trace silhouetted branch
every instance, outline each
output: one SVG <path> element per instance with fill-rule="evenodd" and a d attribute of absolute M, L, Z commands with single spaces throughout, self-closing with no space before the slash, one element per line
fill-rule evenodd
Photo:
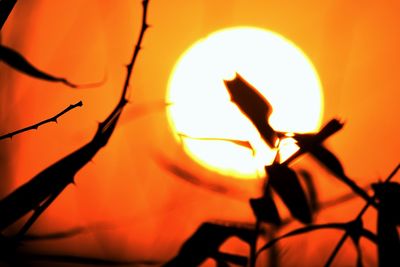
<path fill-rule="evenodd" d="M 9 15 L 12 11 L 17 1 L 18 0 L 0 0 L 0 30 L 1 30 Z"/>
<path fill-rule="evenodd" d="M 313 231 L 327 229 L 347 230 L 349 227 L 349 223 L 326 223 L 328 224 L 312 225 L 311 225 L 296 229 L 288 233 L 276 238 L 271 240 L 257 251 L 257 257 L 260 253 L 276 244 L 277 242 L 292 236 L 303 234 Z M 362 230 L 361 228 L 361 236 L 362 236 L 368 239 L 376 244 L 377 240 L 376 235 L 367 229 L 363 228 Z"/>
<path fill-rule="evenodd" d="M 250 267 L 254 267 L 256 266 L 257 254 L 257 242 L 259 233 L 260 233 L 261 222 L 258 218 L 256 219 L 255 228 L 254 238 L 253 240 L 250 244 L 250 248 L 249 259 L 250 263 L 249 265 Z"/>
<path fill-rule="evenodd" d="M 283 164 L 287 165 L 301 155 L 308 152 L 317 160 L 331 172 L 341 181 L 351 188 L 352 190 L 366 201 L 369 202 L 371 198 L 368 194 L 351 179 L 347 177 L 339 160 L 333 153 L 323 146 L 322 142 L 330 136 L 338 131 L 342 128 L 344 124 L 336 119 L 332 119 L 316 134 L 295 134 L 293 138 L 297 141 L 300 148 L 297 152 L 287 159 Z M 370 203 L 376 208 L 377 204 L 374 202 Z"/>
<path fill-rule="evenodd" d="M 74 152 L 68 155 L 44 170 L 6 197 L 0 201 L 0 229 L 1 231 L 32 210 L 39 209 L 34 213 L 32 220 L 28 220 L 27 225 L 20 230 L 25 233 L 38 217 L 63 190 L 68 185 L 74 182 L 74 178 L 77 172 L 85 166 L 97 153 L 102 148 L 106 145 L 112 134 L 116 126 L 121 113 L 123 109 L 128 101 L 126 97 L 130 79 L 134 65 L 144 33 L 148 26 L 146 20 L 148 1 L 146 0 L 141 3 L 143 3 L 143 14 L 142 25 L 138 40 L 130 63 L 127 67 L 127 73 L 121 96 L 118 103 L 106 119 L 100 123 L 94 136 L 91 141 Z"/>
<path fill-rule="evenodd" d="M 75 108 L 80 107 L 83 105 L 81 100 L 77 103 L 72 105 L 70 105 L 62 111 L 56 115 L 48 119 L 42 121 L 33 125 L 26 127 L 10 133 L 5 134 L 0 136 L 0 140 L 8 138 L 11 138 L 16 135 L 30 130 L 36 130 L 42 125 L 53 122 L 57 123 L 58 118 L 60 117 L 71 110 Z"/>
<path fill-rule="evenodd" d="M 347 230 L 343 235 L 335 247 L 333 251 L 328 259 L 327 264 L 326 262 L 325 267 L 329 267 L 332 263 L 337 254 L 340 250 L 346 240 L 350 235 L 350 231 Z M 376 201 L 377 197 L 376 191 L 373 196 L 365 205 L 359 213 L 354 221 L 361 220 L 363 215 L 364 215 L 368 208 Z M 400 167 L 399 163 L 397 166 L 386 179 L 384 182 L 384 184 L 388 183 L 396 174 Z"/>

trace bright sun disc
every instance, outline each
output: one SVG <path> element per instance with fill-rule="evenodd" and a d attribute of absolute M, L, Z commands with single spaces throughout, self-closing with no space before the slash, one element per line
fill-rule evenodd
<path fill-rule="evenodd" d="M 315 131 L 320 127 L 323 105 L 323 99 L 320 81 L 317 73 L 310 60 L 296 45 L 276 33 L 262 29 L 250 27 L 238 27 L 218 31 L 197 42 L 184 52 L 177 62 L 170 76 L 167 93 L 167 102 L 172 104 L 168 110 L 168 119 L 177 141 L 182 143 L 184 149 L 194 160 L 205 167 L 221 174 L 239 178 L 255 178 L 264 172 L 264 167 L 273 161 L 276 151 L 271 149 L 264 143 L 256 129 L 232 102 L 224 84 L 224 80 L 231 80 L 238 73 L 268 99 L 274 110 L 268 122 L 277 131 L 305 133 Z M 292 138 L 282 140 L 281 152 L 284 159 L 298 149 Z M 222 138 L 249 141 L 255 149 L 255 154 L 246 148 L 227 141 L 210 140 L 210 138 Z"/>

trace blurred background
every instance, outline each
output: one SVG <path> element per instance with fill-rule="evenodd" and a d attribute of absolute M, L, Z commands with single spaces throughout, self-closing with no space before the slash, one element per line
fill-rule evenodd
<path fill-rule="evenodd" d="M 237 180 L 211 172 L 196 164 L 182 152 L 169 129 L 164 106 L 167 83 L 176 60 L 192 43 L 214 31 L 231 26 L 255 26 L 275 31 L 296 43 L 310 58 L 320 75 L 325 101 L 324 122 L 336 117 L 346 121 L 344 129 L 329 139 L 328 146 L 341 159 L 347 173 L 362 187 L 385 178 L 399 161 L 400 141 L 399 113 L 400 57 L 400 2 L 352 1 L 339 0 L 317 1 L 268 1 L 154 0 L 149 3 L 148 21 L 152 26 L 147 32 L 131 79 L 130 103 L 125 110 L 117 128 L 109 143 L 76 177 L 76 184 L 68 187 L 32 228 L 31 233 L 44 234 L 80 227 L 88 228 L 85 232 L 67 239 L 27 243 L 23 248 L 43 253 L 81 255 L 123 260 L 153 260 L 163 262 L 174 256 L 183 242 L 205 221 L 255 222 L 247 199 L 260 195 L 262 180 Z M 126 74 L 125 65 L 129 62 L 140 27 L 142 12 L 141 1 L 131 0 L 108 1 L 90 0 L 80 1 L 18 0 L 1 32 L 1 43 L 18 51 L 39 68 L 78 83 L 88 83 L 108 78 L 103 86 L 89 89 L 72 89 L 63 85 L 36 80 L 0 64 L 0 117 L 1 133 L 9 132 L 51 116 L 81 99 L 85 105 L 63 116 L 57 124 L 48 124 L 35 131 L 28 132 L 0 142 L 1 197 L 5 196 L 52 163 L 90 141 L 96 131 L 97 123 L 103 120 L 118 101 Z M 295 266 L 300 261 L 306 266 L 319 266 L 324 263 L 341 235 L 339 231 L 322 231 L 290 239 L 279 244 L 282 266 Z M 306 169 L 314 175 L 321 201 L 330 200 L 349 192 L 348 188 L 338 181 L 306 155 L 294 165 L 294 169 Z M 226 188 L 228 194 L 217 194 L 179 179 L 161 166 L 156 159 L 161 154 L 202 178 L 205 182 Z M 319 223 L 352 220 L 364 204 L 360 199 L 355 199 L 321 211 L 315 220 Z M 334 266 L 355 266 L 355 253 L 349 240 L 334 261 Z M 364 261 L 367 266 L 376 266 L 375 247 L 363 239 Z M 247 254 L 249 248 L 236 240 L 230 240 L 226 247 L 229 251 Z M 366 214 L 365 225 L 374 230 L 376 215 L 372 210 Z M 281 233 L 301 225 L 295 222 L 282 229 Z M 210 260 L 204 266 L 215 266 Z"/>

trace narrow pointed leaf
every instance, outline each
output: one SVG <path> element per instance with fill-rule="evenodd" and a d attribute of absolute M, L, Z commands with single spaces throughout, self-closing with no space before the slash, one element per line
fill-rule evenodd
<path fill-rule="evenodd" d="M 300 176 L 303 180 L 307 188 L 308 195 L 309 199 L 310 207 L 312 212 L 316 212 L 320 209 L 320 205 L 316 188 L 313 176 L 307 171 L 305 170 L 300 170 L 299 172 L 301 176 Z"/>
<path fill-rule="evenodd" d="M 34 66 L 19 53 L 12 49 L 4 46 L 0 44 L 0 60 L 16 70 L 17 70 L 25 74 L 35 78 L 44 80 L 52 82 L 59 82 L 63 83 L 68 86 L 73 87 L 78 87 L 67 80 L 65 78 L 57 77 L 40 70 Z"/>
<path fill-rule="evenodd" d="M 308 204 L 306 196 L 304 191 L 295 172 L 285 165 L 273 164 L 273 165 L 265 167 L 269 177 L 269 182 L 271 186 L 277 193 L 286 205 L 293 216 L 299 220 L 304 223 L 310 223 L 312 217 L 310 208 Z"/>
<path fill-rule="evenodd" d="M 344 177 L 345 175 L 343 168 L 340 162 L 336 156 L 330 151 L 323 146 L 321 145 L 314 145 L 309 151 L 312 155 L 315 158 L 320 162 L 329 170 L 337 176 L 340 177 Z"/>
<path fill-rule="evenodd" d="M 320 130 L 316 136 L 317 136 L 319 141 L 321 142 L 326 139 L 330 136 L 342 129 L 344 125 L 343 123 L 336 119 L 332 119 Z"/>
<path fill-rule="evenodd" d="M 231 101 L 237 105 L 242 112 L 253 124 L 257 129 L 264 140 L 270 147 L 275 147 L 277 139 L 277 134 L 273 128 L 269 125 L 268 120 L 272 112 L 272 107 L 268 100 L 264 97 L 249 83 L 242 77 L 237 73 L 236 76 L 233 80 L 225 81 L 225 85 L 231 97 Z"/>

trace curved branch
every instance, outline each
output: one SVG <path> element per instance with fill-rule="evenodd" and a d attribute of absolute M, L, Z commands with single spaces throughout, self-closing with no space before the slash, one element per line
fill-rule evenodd
<path fill-rule="evenodd" d="M 329 224 L 311 225 L 307 226 L 296 229 L 288 233 L 274 239 L 270 241 L 262 247 L 257 251 L 257 256 L 262 252 L 267 249 L 271 247 L 279 241 L 283 239 L 297 235 L 304 234 L 313 231 L 317 230 L 330 229 L 344 230 L 345 232 L 348 228 L 348 223 L 327 223 Z M 363 228 L 361 231 L 361 235 L 376 244 L 377 240 L 376 235 L 367 229 Z"/>

